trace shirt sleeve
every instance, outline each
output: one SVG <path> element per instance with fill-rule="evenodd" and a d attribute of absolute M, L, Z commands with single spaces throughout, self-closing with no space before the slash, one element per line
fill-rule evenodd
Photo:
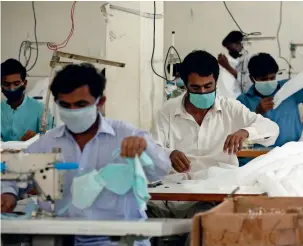
<path fill-rule="evenodd" d="M 155 119 L 153 126 L 151 130 L 151 136 L 153 140 L 154 140 L 156 144 L 164 148 L 168 155 L 169 155 L 175 150 L 169 147 L 171 146 L 167 146 L 167 144 L 169 141 L 169 116 L 165 115 L 165 113 L 160 110 L 156 116 Z"/>
<path fill-rule="evenodd" d="M 233 107 L 233 111 L 235 116 L 234 122 L 238 129 L 243 129 L 248 131 L 249 135 L 248 140 L 255 144 L 259 144 L 267 147 L 274 144 L 279 135 L 279 129 L 278 125 L 274 122 L 266 118 L 259 114 L 250 111 L 248 108 L 237 101 L 235 101 Z"/>
<path fill-rule="evenodd" d="M 16 196 L 17 197 L 18 197 L 19 191 L 18 186 L 17 188 L 16 182 L 6 181 L 1 181 L 1 194 L 8 193 L 10 193 Z"/>
<path fill-rule="evenodd" d="M 146 167 L 144 167 L 145 172 L 149 181 L 156 181 L 161 179 L 168 174 L 171 169 L 171 162 L 169 156 L 169 154 L 160 146 L 154 143 L 153 141 L 147 133 L 143 135 L 147 143 L 146 153 L 150 156 L 153 161 L 154 165 L 154 168 Z"/>

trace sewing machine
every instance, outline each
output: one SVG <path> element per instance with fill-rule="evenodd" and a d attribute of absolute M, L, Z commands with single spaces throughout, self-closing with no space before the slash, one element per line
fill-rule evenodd
<path fill-rule="evenodd" d="M 16 182 L 19 188 L 26 188 L 30 184 L 34 183 L 37 189 L 38 194 L 38 198 L 44 201 L 49 201 L 51 205 L 52 214 L 54 214 L 55 208 L 55 201 L 61 199 L 63 194 L 63 175 L 64 171 L 70 171 L 78 168 L 78 164 L 74 163 L 63 163 L 60 149 L 53 149 L 53 153 L 33 154 L 28 154 L 23 152 L 11 151 L 3 151 L 1 154 L 1 181 L 12 181 Z"/>

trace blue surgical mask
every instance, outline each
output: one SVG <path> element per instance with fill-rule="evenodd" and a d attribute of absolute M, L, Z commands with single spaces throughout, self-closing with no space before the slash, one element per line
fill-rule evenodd
<path fill-rule="evenodd" d="M 181 78 L 177 78 L 175 81 L 176 85 L 179 87 L 183 87 L 184 86 L 184 82 Z"/>
<path fill-rule="evenodd" d="M 270 81 L 255 81 L 255 88 L 260 94 L 264 96 L 268 96 L 273 94 L 277 88 L 278 84 L 277 80 L 274 80 Z"/>
<path fill-rule="evenodd" d="M 95 122 L 97 118 L 97 106 L 96 106 L 99 101 L 99 97 L 95 103 L 96 104 L 84 108 L 78 109 L 67 109 L 60 106 L 58 106 L 59 108 L 59 114 L 60 118 L 66 125 L 69 130 L 74 133 L 81 133 L 87 131 Z"/>
<path fill-rule="evenodd" d="M 213 92 L 207 93 L 193 93 L 189 92 L 189 99 L 192 104 L 197 108 L 202 109 L 207 109 L 211 107 L 214 104 L 216 96 L 216 91 L 214 90 Z"/>

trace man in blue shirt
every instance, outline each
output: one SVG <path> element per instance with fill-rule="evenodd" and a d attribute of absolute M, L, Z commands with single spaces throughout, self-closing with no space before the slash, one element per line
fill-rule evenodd
<path fill-rule="evenodd" d="M 27 149 L 27 153 L 49 153 L 55 147 L 61 148 L 64 161 L 79 163 L 79 171 L 95 169 L 99 170 L 114 160 L 111 154 L 121 147 L 121 157 L 135 157 L 145 151 L 153 159 L 154 167 L 143 167 L 149 181 L 155 181 L 168 174 L 171 164 L 169 157 L 165 150 L 153 142 L 147 133 L 121 121 L 105 119 L 98 111 L 104 104 L 106 99 L 103 93 L 105 86 L 105 77 L 89 64 L 68 65 L 56 75 L 51 86 L 51 90 L 58 105 L 60 118 L 66 124 L 48 132 Z M 80 209 L 70 204 L 64 216 L 94 220 L 138 220 L 147 218 L 145 212 L 139 209 L 134 192 L 132 190 L 121 196 L 114 193 L 105 188 L 92 205 L 88 208 Z M 14 183 L 2 182 L 1 207 L 2 211 L 10 211 L 15 207 L 18 190 Z M 63 199 L 57 203 L 56 207 L 58 211 L 65 207 L 72 198 L 71 188 L 73 179 L 77 174 L 73 172 L 67 172 L 64 179 Z M 101 246 L 118 245 L 109 241 L 108 237 L 94 237 L 76 236 L 75 241 L 76 246 Z M 137 246 L 146 246 L 150 245 L 148 241 L 142 241 L 135 244 Z"/>
<path fill-rule="evenodd" d="M 1 64 L 1 87 L 2 93 L 6 96 L 7 100 L 1 102 L 1 137 L 2 141 L 26 141 L 35 136 L 40 130 L 40 121 L 44 108 L 43 104 L 32 98 L 25 96 L 24 93 L 27 84 L 26 75 L 26 70 L 19 61 L 13 59 L 9 59 Z M 48 113 L 48 129 L 52 128 L 53 117 Z"/>
<path fill-rule="evenodd" d="M 238 100 L 252 111 L 260 114 L 278 124 L 280 129 L 280 134 L 273 147 L 277 146 L 281 146 L 290 141 L 298 141 L 302 133 L 302 123 L 300 120 L 298 105 L 303 102 L 303 88 L 299 91 L 286 99 L 275 109 L 273 109 L 274 106 L 273 97 L 288 80 L 280 81 L 276 81 L 276 76 L 279 69 L 278 65 L 272 56 L 265 53 L 259 53 L 251 58 L 248 65 L 248 68 L 251 80 L 254 84 L 247 93 L 239 96 Z"/>

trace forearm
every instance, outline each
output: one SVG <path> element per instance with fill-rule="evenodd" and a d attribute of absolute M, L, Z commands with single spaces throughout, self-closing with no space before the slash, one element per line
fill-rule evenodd
<path fill-rule="evenodd" d="M 226 66 L 224 68 L 237 79 L 238 77 L 238 71 L 230 66 L 230 65 Z"/>
<path fill-rule="evenodd" d="M 279 129 L 278 125 L 274 122 L 266 118 L 260 116 L 259 115 L 257 119 L 254 123 L 247 127 L 243 129 L 248 131 L 249 135 L 248 140 L 255 144 L 259 144 L 267 147 L 273 145 L 278 137 L 279 135 Z"/>

